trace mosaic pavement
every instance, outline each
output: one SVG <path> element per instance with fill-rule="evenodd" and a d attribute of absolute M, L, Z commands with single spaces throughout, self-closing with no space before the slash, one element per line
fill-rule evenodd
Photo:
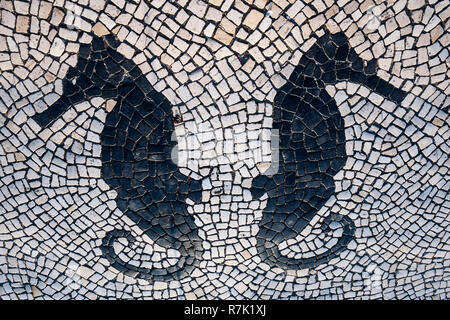
<path fill-rule="evenodd" d="M 22 1 L 0 0 L 0 299 L 232 299 L 450 299 L 450 166 L 449 155 L 450 57 L 450 0 L 337 0 L 191 0 L 86 0 Z"/>

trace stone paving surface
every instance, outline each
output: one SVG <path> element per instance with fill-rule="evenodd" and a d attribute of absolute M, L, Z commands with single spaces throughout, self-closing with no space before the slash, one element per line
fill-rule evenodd
<path fill-rule="evenodd" d="M 433 0 L 208 0 L 72 0 L 28 1 L 0 0 L 0 299 L 306 299 L 450 299 L 450 165 L 449 156 L 450 56 L 450 0 Z"/>

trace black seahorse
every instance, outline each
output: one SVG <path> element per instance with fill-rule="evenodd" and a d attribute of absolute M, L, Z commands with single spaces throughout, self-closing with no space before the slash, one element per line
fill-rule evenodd
<path fill-rule="evenodd" d="M 176 143 L 171 140 L 174 129 L 174 119 L 171 105 L 167 99 L 153 88 L 136 64 L 116 51 L 120 43 L 113 35 L 98 37 L 93 35 L 92 44 L 81 44 L 77 64 L 69 69 L 63 82 L 63 95 L 45 111 L 32 117 L 42 127 L 47 127 L 73 105 L 94 97 L 116 100 L 116 105 L 107 115 L 101 137 L 101 145 L 102 177 L 112 189 L 116 190 L 118 195 L 116 201 L 119 209 L 139 226 L 141 230 L 159 245 L 178 250 L 181 256 L 175 265 L 165 268 L 147 268 L 137 267 L 118 258 L 113 250 L 113 242 L 120 237 L 126 237 L 132 244 L 135 240 L 129 231 L 119 230 L 110 231 L 103 240 L 102 251 L 113 267 L 131 276 L 152 280 L 176 279 L 187 275 L 199 263 L 201 255 L 201 243 L 193 217 L 188 213 L 185 201 L 188 196 L 197 203 L 201 200 L 201 183 L 180 173 L 177 166 L 171 161 L 171 152 Z"/>
<path fill-rule="evenodd" d="M 308 224 L 335 191 L 333 176 L 344 167 L 347 157 L 345 147 L 344 122 L 335 101 L 325 90 L 325 86 L 342 81 L 348 81 L 364 85 L 390 100 L 399 104 L 407 94 L 376 76 L 376 60 L 371 60 L 365 66 L 363 61 L 351 47 L 344 33 L 331 34 L 327 31 L 302 57 L 285 85 L 279 89 L 274 99 L 273 128 L 279 130 L 279 171 L 272 176 L 259 175 L 252 182 L 252 195 L 257 199 L 267 192 L 269 197 L 267 205 L 263 212 L 263 217 L 259 224 L 259 232 L 257 236 L 257 248 L 262 260 L 273 266 L 294 269 L 313 267 L 326 262 L 338 255 L 354 237 L 354 223 L 347 217 L 337 214 L 332 214 L 325 219 L 321 229 L 327 232 L 331 221 L 338 221 L 343 228 L 343 235 L 332 248 L 323 253 L 309 258 L 297 259 L 284 256 L 280 254 L 278 246 L 282 241 L 296 237 Z"/>

